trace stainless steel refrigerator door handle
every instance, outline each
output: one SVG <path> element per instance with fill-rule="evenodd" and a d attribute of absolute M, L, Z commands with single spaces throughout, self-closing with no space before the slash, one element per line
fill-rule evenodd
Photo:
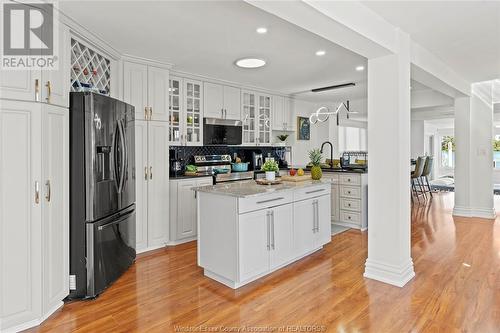
<path fill-rule="evenodd" d="M 49 202 L 51 201 L 51 184 L 50 180 L 47 180 L 45 184 L 47 188 L 47 193 L 45 197 L 48 203 Z"/>
<path fill-rule="evenodd" d="M 119 184 L 118 188 L 118 192 L 121 193 L 123 186 L 125 174 L 126 154 L 125 135 L 124 135 L 122 122 L 120 119 L 118 122 L 118 129 L 120 137 L 120 141 L 122 150 L 121 159 L 121 171 Z"/>
<path fill-rule="evenodd" d="M 37 181 L 35 181 L 35 195 L 34 200 L 36 204 L 39 204 L 40 193 L 39 188 L 39 182 Z"/>
<path fill-rule="evenodd" d="M 272 228 L 271 239 L 272 240 L 271 245 L 272 249 L 275 250 L 275 233 L 274 216 L 274 211 L 271 211 L 271 224 Z"/>

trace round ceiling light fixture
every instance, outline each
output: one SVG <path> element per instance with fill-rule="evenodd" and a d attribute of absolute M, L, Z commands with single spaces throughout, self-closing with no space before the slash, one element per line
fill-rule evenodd
<path fill-rule="evenodd" d="M 248 68 L 246 69 L 258 68 L 262 67 L 266 65 L 266 61 L 261 59 L 255 58 L 242 58 L 244 59 L 240 59 L 235 62 L 235 65 L 241 68 Z"/>
<path fill-rule="evenodd" d="M 358 66 L 355 68 L 357 72 L 358 71 L 363 71 L 365 67 L 361 65 L 359 66 Z"/>
<path fill-rule="evenodd" d="M 326 53 L 327 52 L 323 50 L 319 50 L 315 53 L 317 57 L 318 56 L 324 56 Z"/>
<path fill-rule="evenodd" d="M 260 27 L 256 29 L 256 32 L 260 34 L 266 34 L 267 32 L 267 28 L 263 27 Z"/>

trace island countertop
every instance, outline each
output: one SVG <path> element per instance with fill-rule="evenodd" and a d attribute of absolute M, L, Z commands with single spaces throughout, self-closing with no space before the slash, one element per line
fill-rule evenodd
<path fill-rule="evenodd" d="M 241 198 L 253 197 L 265 194 L 278 193 L 276 192 L 287 191 L 326 184 L 331 184 L 331 180 L 327 179 L 322 180 L 309 180 L 298 182 L 285 182 L 275 185 L 259 185 L 253 180 L 222 183 L 214 185 L 195 187 L 191 189 L 195 191 Z"/>

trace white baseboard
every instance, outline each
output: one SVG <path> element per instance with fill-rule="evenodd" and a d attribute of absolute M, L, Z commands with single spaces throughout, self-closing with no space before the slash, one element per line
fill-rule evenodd
<path fill-rule="evenodd" d="M 2 329 L 1 332 L 6 333 L 16 332 L 20 332 L 39 325 L 64 305 L 64 302 L 60 301 L 62 302 L 57 303 L 54 307 L 45 313 L 41 318 L 29 321 L 6 329 Z"/>
<path fill-rule="evenodd" d="M 453 215 L 455 216 L 466 217 L 474 217 L 488 219 L 495 219 L 496 217 L 496 212 L 494 208 L 475 208 L 471 207 L 455 206 L 453 210 Z"/>
<path fill-rule="evenodd" d="M 196 240 L 197 240 L 197 236 L 192 236 L 194 237 L 184 238 L 186 239 L 175 240 L 167 242 L 167 246 L 173 246 L 178 245 L 189 242 Z"/>
<path fill-rule="evenodd" d="M 159 245 L 145 248 L 137 250 L 136 251 L 137 254 L 141 254 L 147 252 L 155 250 L 162 248 L 163 248 L 167 245 L 166 244 L 164 245 Z"/>
<path fill-rule="evenodd" d="M 405 265 L 399 266 L 390 265 L 375 261 L 371 260 L 368 258 L 365 264 L 365 268 L 364 277 L 376 280 L 399 287 L 403 287 L 407 283 L 416 275 L 413 268 L 413 262 L 410 257 L 409 260 Z"/>

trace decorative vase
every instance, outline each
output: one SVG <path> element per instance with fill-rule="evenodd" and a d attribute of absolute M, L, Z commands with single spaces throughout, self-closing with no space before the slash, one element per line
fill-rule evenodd
<path fill-rule="evenodd" d="M 322 171 L 320 166 L 316 165 L 311 168 L 311 178 L 314 180 L 320 180 L 322 177 Z"/>
<path fill-rule="evenodd" d="M 266 176 L 266 180 L 270 181 L 274 181 L 275 179 L 275 172 L 273 171 L 267 171 L 265 172 Z"/>

